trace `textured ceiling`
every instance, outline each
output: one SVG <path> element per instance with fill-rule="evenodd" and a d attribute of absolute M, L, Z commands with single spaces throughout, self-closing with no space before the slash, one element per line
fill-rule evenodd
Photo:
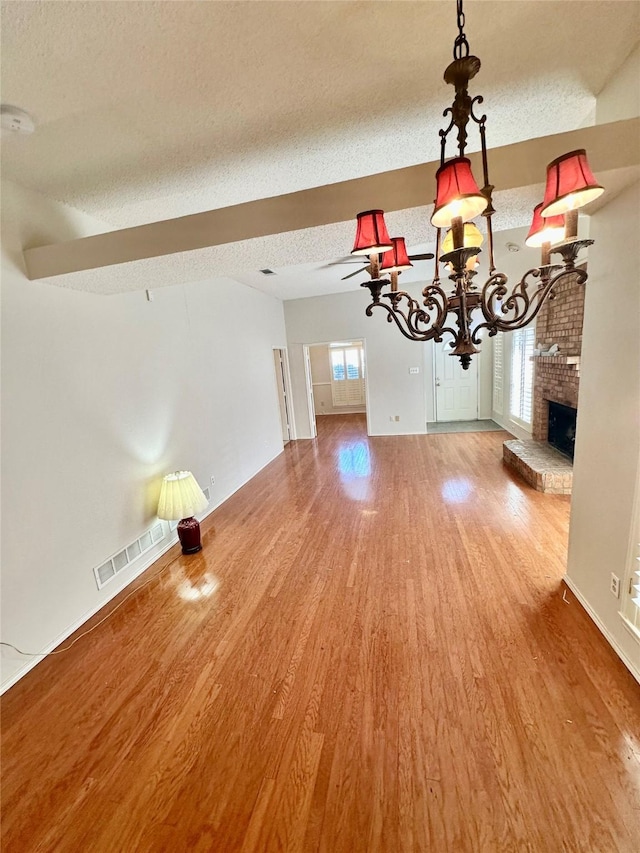
<path fill-rule="evenodd" d="M 109 227 L 133 226 L 424 162 L 438 157 L 438 129 L 453 92 L 441 79 L 456 35 L 454 2 L 324 2 L 21 2 L 2 4 L 2 100 L 25 108 L 35 116 L 39 128 L 32 137 L 3 139 L 2 176 L 100 218 Z M 482 72 L 472 83 L 472 93 L 483 93 L 488 116 L 488 142 L 491 147 L 572 129 L 592 120 L 596 94 L 629 54 L 638 35 L 638 2 L 523 1 L 466 0 L 467 32 L 472 50 L 483 60 Z M 304 238 L 297 232 L 266 240 L 267 255 L 256 264 L 256 245 L 243 256 L 245 269 L 308 260 L 295 250 Z M 313 257 L 330 259 L 345 227 L 330 226 L 317 235 Z M 509 201 L 499 228 L 522 226 L 530 199 Z M 107 293 L 140 285 L 145 264 L 128 271 L 128 284 L 90 287 Z M 202 277 L 202 267 L 211 259 L 203 249 L 194 270 L 186 258 L 179 271 L 185 281 Z M 153 259 L 146 264 L 167 271 L 175 260 Z M 424 223 L 424 215 L 408 211 L 405 219 Z M 104 276 L 118 277 L 114 267 Z"/>

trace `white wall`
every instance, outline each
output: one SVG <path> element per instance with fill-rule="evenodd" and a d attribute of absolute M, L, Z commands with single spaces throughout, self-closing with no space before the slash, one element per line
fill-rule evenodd
<path fill-rule="evenodd" d="M 567 578 L 569 584 L 619 653 L 640 679 L 640 646 L 625 627 L 618 613 L 621 603 L 608 592 L 611 572 L 624 579 L 632 534 L 635 530 L 634 499 L 640 476 L 640 255 L 637 238 L 640 225 L 640 184 L 636 183 L 591 217 L 591 237 L 596 241 L 590 257 L 585 306 L 579 404 L 575 454 Z"/>
<path fill-rule="evenodd" d="M 283 450 L 272 348 L 286 346 L 282 302 L 229 280 L 157 289 L 150 303 L 141 291 L 107 298 L 28 281 L 22 273 L 20 246 L 33 239 L 63 239 L 105 229 L 82 215 L 9 185 L 3 187 L 2 318 L 2 469 L 3 525 L 2 548 L 2 639 L 27 650 L 40 651 L 59 638 L 132 579 L 129 568 L 98 592 L 92 569 L 145 531 L 153 523 L 162 474 L 177 468 L 191 469 L 203 487 L 214 473 L 212 505 L 219 503 Z M 25 667 L 25 659 L 2 647 L 2 677 L 4 685 Z"/>
<path fill-rule="evenodd" d="M 607 83 L 598 96 L 596 102 L 596 122 L 600 124 L 622 120 L 640 115 L 640 43 L 625 60 L 620 68 Z"/>
<path fill-rule="evenodd" d="M 384 309 L 375 309 L 371 318 L 366 317 L 365 310 L 370 300 L 369 292 L 355 291 L 346 293 L 284 302 L 298 439 L 311 437 L 306 400 L 303 345 L 336 340 L 364 339 L 366 352 L 369 431 L 373 435 L 407 434 L 426 433 L 426 422 L 435 420 L 434 397 L 433 342 L 425 344 L 407 340 L 394 325 L 387 323 Z M 479 363 L 480 379 L 479 418 L 491 417 L 490 389 L 492 362 L 490 340 L 482 344 L 483 356 Z M 418 285 L 406 288 L 414 297 L 419 298 L 421 289 Z M 419 367 L 419 374 L 409 374 L 410 367 Z M 398 414 L 400 421 L 392 420 Z"/>

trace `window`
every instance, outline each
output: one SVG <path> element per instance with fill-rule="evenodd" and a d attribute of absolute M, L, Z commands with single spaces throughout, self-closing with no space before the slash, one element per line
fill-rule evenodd
<path fill-rule="evenodd" d="M 631 623 L 636 627 L 638 633 L 640 634 L 640 569 L 636 569 L 632 574 L 629 589 L 630 604 L 628 610 Z M 635 559 L 640 561 L 640 555 Z M 640 554 L 640 544 L 638 550 Z"/>
<path fill-rule="evenodd" d="M 531 424 L 532 420 L 533 374 L 534 370 L 532 358 L 535 342 L 535 328 L 528 327 L 512 333 L 511 368 L 510 401 L 510 415 L 515 419 L 527 425 Z"/>
<path fill-rule="evenodd" d="M 364 369 L 364 356 L 362 344 L 356 344 L 343 347 L 330 347 L 332 401 L 335 407 L 344 406 L 362 406 L 365 402 Z"/>

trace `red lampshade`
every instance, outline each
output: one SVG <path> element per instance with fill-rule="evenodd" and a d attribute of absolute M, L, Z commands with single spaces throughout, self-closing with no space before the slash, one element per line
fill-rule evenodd
<path fill-rule="evenodd" d="M 400 272 L 408 269 L 413 266 L 408 256 L 405 243 L 405 238 L 399 237 L 391 238 L 393 246 L 392 250 L 387 252 L 384 256 L 380 265 L 380 270 L 386 272 Z"/>
<path fill-rule="evenodd" d="M 532 221 L 530 229 L 525 241 L 525 245 L 532 247 L 539 247 L 546 243 L 556 243 L 560 241 L 564 238 L 565 230 L 564 216 L 542 217 L 540 212 L 544 203 L 540 203 L 534 208 Z"/>
<path fill-rule="evenodd" d="M 361 255 L 366 255 L 386 252 L 393 248 L 384 220 L 384 212 L 380 210 L 371 210 L 357 214 L 357 230 L 355 242 L 352 254 Z"/>
<path fill-rule="evenodd" d="M 458 157 L 450 160 L 440 167 L 436 173 L 437 187 L 437 196 L 431 222 L 436 227 L 449 228 L 454 217 L 461 217 L 464 223 L 469 221 L 484 211 L 488 203 L 486 198 L 481 194 L 473 176 L 469 158 Z"/>
<path fill-rule="evenodd" d="M 598 184 L 588 164 L 585 150 L 581 149 L 566 154 L 551 162 L 547 167 L 547 180 L 545 194 L 541 214 L 545 218 L 558 215 L 583 206 L 598 197 L 604 192 L 604 188 Z"/>

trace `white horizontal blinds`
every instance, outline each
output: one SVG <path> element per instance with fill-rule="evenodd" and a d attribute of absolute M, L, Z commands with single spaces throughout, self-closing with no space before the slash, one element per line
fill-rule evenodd
<path fill-rule="evenodd" d="M 640 612 L 640 568 L 633 573 L 632 584 L 632 602 Z M 636 560 L 640 561 L 640 557 L 637 557 Z"/>
<path fill-rule="evenodd" d="M 364 372 L 364 362 L 363 349 L 361 345 L 354 345 L 344 348 L 330 348 L 332 400 L 334 407 L 364 405 L 365 401 Z"/>
<path fill-rule="evenodd" d="M 635 559 L 631 574 L 630 582 L 628 590 L 629 600 L 625 610 L 625 615 L 628 620 L 637 630 L 640 635 L 640 542 L 636 547 Z"/>
<path fill-rule="evenodd" d="M 501 333 L 494 338 L 493 351 L 493 409 L 498 412 L 502 413 L 503 409 L 503 342 L 504 338 Z"/>
<path fill-rule="evenodd" d="M 530 424 L 532 420 L 533 376 L 534 368 L 532 358 L 535 342 L 535 329 L 530 327 L 512 333 L 511 383 L 510 392 L 510 415 L 526 424 Z"/>

